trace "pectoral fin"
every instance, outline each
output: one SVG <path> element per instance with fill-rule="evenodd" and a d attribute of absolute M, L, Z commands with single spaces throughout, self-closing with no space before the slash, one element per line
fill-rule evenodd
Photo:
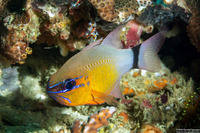
<path fill-rule="evenodd" d="M 96 91 L 92 89 L 91 91 L 93 96 L 94 96 L 94 101 L 96 102 L 103 101 L 110 105 L 117 105 L 119 103 L 115 98 L 108 94 L 102 92 Z"/>

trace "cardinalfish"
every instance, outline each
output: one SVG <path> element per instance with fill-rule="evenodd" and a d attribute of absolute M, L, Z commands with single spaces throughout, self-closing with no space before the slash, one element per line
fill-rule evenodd
<path fill-rule="evenodd" d="M 161 63 L 159 58 L 157 54 L 165 40 L 166 31 L 162 31 L 154 35 L 145 41 L 141 44 L 131 49 L 122 49 L 123 44 L 121 43 L 120 36 L 122 25 L 108 35 L 104 40 L 100 39 L 91 44 L 81 51 L 69 59 L 60 69 L 60 70 L 51 76 L 48 82 L 47 89 L 47 93 L 58 102 L 65 105 L 69 106 L 88 105 L 96 105 L 104 103 L 112 104 L 116 104 L 117 102 L 116 98 L 123 98 L 122 94 L 119 87 L 119 82 L 121 77 L 132 68 L 138 68 L 148 70 L 153 72 L 161 70 Z"/>

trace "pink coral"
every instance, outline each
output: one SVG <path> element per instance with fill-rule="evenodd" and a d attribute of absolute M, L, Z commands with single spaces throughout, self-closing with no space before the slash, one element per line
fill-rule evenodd
<path fill-rule="evenodd" d="M 101 109 L 101 111 L 97 114 L 92 115 L 90 118 L 89 122 L 87 124 L 83 124 L 84 126 L 84 130 L 82 125 L 81 127 L 79 120 L 76 120 L 72 128 L 72 131 L 75 133 L 79 133 L 83 128 L 83 133 L 96 133 L 99 128 L 105 126 L 109 124 L 108 120 L 107 119 L 112 117 L 115 112 L 116 112 L 116 108 L 114 107 L 109 107 Z"/>
<path fill-rule="evenodd" d="M 124 46 L 124 48 L 134 47 L 135 46 L 139 44 L 140 42 L 140 38 L 142 31 L 143 28 L 142 25 L 141 25 L 134 21 L 130 21 L 122 28 L 122 32 L 120 36 L 120 37 Z"/>

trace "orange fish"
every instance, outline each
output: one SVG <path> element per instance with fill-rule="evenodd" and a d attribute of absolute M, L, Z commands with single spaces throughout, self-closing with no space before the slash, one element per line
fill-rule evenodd
<path fill-rule="evenodd" d="M 121 49 L 123 45 L 121 42 L 120 37 L 122 26 L 120 26 L 112 32 L 102 41 L 102 39 L 98 40 L 87 47 L 69 59 L 61 68 L 61 69 L 50 77 L 47 87 L 47 93 L 52 97 L 58 102 L 65 105 L 69 106 L 88 105 L 94 105 L 101 104 L 105 102 L 109 104 L 116 104 L 117 102 L 114 98 L 123 98 L 122 94 L 119 88 L 119 81 L 122 76 L 127 72 L 134 67 L 151 71 L 159 71 L 161 68 L 161 63 L 159 58 L 157 54 L 163 43 L 164 43 L 166 31 L 161 31 L 142 43 L 142 44 L 137 46 L 132 49 Z"/>

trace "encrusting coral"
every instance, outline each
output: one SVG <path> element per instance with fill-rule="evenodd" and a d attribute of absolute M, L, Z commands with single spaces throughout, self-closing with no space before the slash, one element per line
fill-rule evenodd
<path fill-rule="evenodd" d="M 73 1 L 64 1 L 60 2 L 54 1 L 47 1 L 27 0 L 24 8 L 24 12 L 21 15 L 14 13 L 11 14 L 4 19 L 4 24 L 7 29 L 7 34 L 2 35 L 1 54 L 12 64 L 18 63 L 23 64 L 28 55 L 32 53 L 32 51 L 29 45 L 35 43 L 46 43 L 50 45 L 48 46 L 57 45 L 60 47 L 61 55 L 66 56 L 68 53 L 68 51 L 81 50 L 89 43 L 96 40 L 99 34 L 96 29 L 96 25 L 95 18 L 91 17 L 90 8 L 87 8 L 87 3 L 81 1 L 82 7 L 74 7 Z M 79 30 L 83 27 L 85 27 L 81 34 L 80 34 Z M 79 19 L 76 17 L 80 16 Z M 73 32 L 77 30 L 78 32 Z M 81 10 L 85 10 L 84 12 Z"/>
<path fill-rule="evenodd" d="M 186 0 L 187 5 L 192 14 L 191 19 L 190 17 L 189 26 L 188 24 L 187 29 L 188 35 L 190 39 L 192 44 L 196 47 L 199 52 L 200 52 L 200 1 L 198 0 Z"/>
<path fill-rule="evenodd" d="M 100 0 L 87 0 L 92 3 L 97 10 L 98 13 L 102 19 L 111 22 L 119 22 L 117 23 L 123 22 L 130 17 L 133 17 L 134 19 L 134 14 L 140 14 L 140 12 L 148 6 L 152 4 L 151 0 L 128 0 L 124 1 L 118 0 L 104 0 L 106 1 Z"/>
<path fill-rule="evenodd" d="M 173 74 L 167 73 L 151 73 L 143 70 L 133 69 L 128 73 L 123 76 L 121 80 L 121 87 L 123 94 L 128 95 L 133 95 L 133 98 L 130 97 L 121 101 L 121 103 L 127 105 L 121 109 L 117 110 L 117 112 L 124 111 L 125 110 L 129 117 L 129 121 L 132 121 L 133 124 L 132 127 L 137 127 L 137 122 L 139 125 L 148 124 L 154 124 L 154 125 L 158 124 L 164 126 L 165 130 L 171 126 L 176 120 L 176 118 L 184 109 L 185 102 L 187 101 L 188 97 L 192 96 L 194 91 L 193 88 L 193 83 L 190 79 L 187 83 L 182 76 L 177 73 L 171 73 Z M 133 120 L 140 120 L 136 121 Z"/>
<path fill-rule="evenodd" d="M 197 88 L 190 97 L 187 98 L 184 103 L 184 110 L 182 110 L 182 114 L 180 116 L 180 121 L 182 122 L 179 122 L 183 125 L 180 127 L 184 127 L 185 125 L 185 127 L 189 126 L 193 124 L 197 121 L 200 120 L 200 115 L 195 113 L 197 112 L 195 111 L 200 111 L 200 88 Z"/>
<path fill-rule="evenodd" d="M 123 94 L 126 95 L 139 95 L 147 93 L 149 93 L 162 90 L 163 89 L 169 84 L 174 84 L 178 81 L 177 80 L 176 78 L 168 80 L 162 77 L 163 73 L 162 72 L 156 73 L 151 73 L 147 71 L 138 69 L 134 69 L 130 71 L 129 74 L 123 75 L 127 78 L 121 80 L 121 89 Z M 138 82 L 141 84 L 136 85 L 134 84 Z M 131 78 L 131 77 L 135 77 L 133 78 Z"/>
<path fill-rule="evenodd" d="M 37 38 L 40 34 L 39 29 L 40 21 L 39 23 L 39 18 L 33 11 L 30 7 L 31 7 L 31 0 L 28 0 L 26 4 L 26 8 L 25 9 L 27 12 L 22 15 L 21 17 L 17 17 L 17 15 L 11 15 L 4 18 L 4 24 L 7 28 L 8 29 L 8 33 L 7 36 L 4 37 L 3 40 L 4 45 L 2 47 L 4 55 L 6 55 L 7 58 L 11 63 L 12 64 L 18 63 L 23 64 L 25 59 L 27 58 L 27 55 L 32 53 L 32 51 L 30 47 L 29 46 L 30 43 L 32 43 L 36 42 Z"/>
<path fill-rule="evenodd" d="M 0 0 L 0 13 L 4 12 L 2 11 L 5 10 L 5 7 L 10 0 Z"/>
<path fill-rule="evenodd" d="M 140 132 L 138 133 L 163 133 L 161 130 L 154 125 L 148 124 L 144 124 L 146 125 L 143 125 Z"/>
<path fill-rule="evenodd" d="M 139 22 L 145 25 L 156 25 L 161 27 L 165 26 L 164 25 L 179 19 L 185 21 L 187 24 L 191 16 L 191 13 L 183 8 L 177 5 L 178 4 L 173 4 L 168 7 L 163 6 L 159 4 L 157 5 L 149 6 L 141 13 L 139 17 L 136 18 Z"/>
<path fill-rule="evenodd" d="M 51 47 L 52 45 L 56 45 L 60 47 L 60 52 L 62 56 L 67 56 L 69 51 L 81 50 L 88 44 L 94 41 L 99 37 L 104 36 L 111 30 L 120 24 L 125 23 L 133 19 L 138 21 L 143 24 L 143 31 L 146 30 L 145 33 L 151 33 L 153 29 L 154 25 L 158 25 L 162 26 L 166 23 L 170 23 L 176 18 L 180 18 L 186 22 L 188 22 L 190 15 L 186 10 L 180 6 L 180 2 L 173 2 L 166 7 L 161 5 L 157 5 L 150 0 L 129 0 L 125 1 L 115 0 L 108 1 L 96 0 L 90 0 L 86 1 L 78 0 L 61 1 L 53 0 L 40 1 L 36 0 L 27 0 L 25 5 L 24 10 L 21 15 L 14 13 L 10 13 L 4 20 L 4 24 L 8 30 L 7 33 L 2 36 L 1 53 L 7 60 L 9 62 L 12 64 L 18 63 L 23 64 L 28 55 L 32 53 L 32 51 L 29 45 L 35 43 L 39 44 L 43 43 L 47 43 Z M 127 44 L 128 47 L 131 44 Z M 189 33 L 192 29 L 187 32 Z"/>
<path fill-rule="evenodd" d="M 106 120 L 111 117 L 112 117 L 113 113 L 117 110 L 116 109 L 115 107 L 109 107 L 105 108 L 102 108 L 98 114 L 91 115 L 89 122 L 86 124 L 84 124 L 84 129 L 81 125 L 80 127 L 80 122 L 78 120 L 75 122 L 73 127 L 72 128 L 73 133 L 81 133 L 79 132 L 83 131 L 83 133 L 95 133 L 98 131 L 96 130 L 100 128 L 101 127 L 106 126 L 110 123 Z"/>

